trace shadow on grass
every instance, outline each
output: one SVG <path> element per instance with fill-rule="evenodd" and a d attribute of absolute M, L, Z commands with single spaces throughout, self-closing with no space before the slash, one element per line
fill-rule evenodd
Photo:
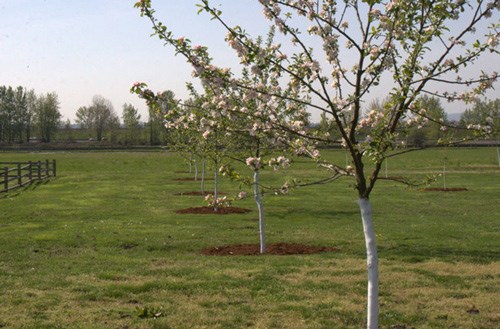
<path fill-rule="evenodd" d="M 3 199 L 16 197 L 28 191 L 32 191 L 36 190 L 39 186 L 44 185 L 46 185 L 51 180 L 47 179 L 43 179 L 45 180 L 35 181 L 28 185 L 14 189 L 8 192 L 4 192 L 0 193 L 0 199 Z"/>

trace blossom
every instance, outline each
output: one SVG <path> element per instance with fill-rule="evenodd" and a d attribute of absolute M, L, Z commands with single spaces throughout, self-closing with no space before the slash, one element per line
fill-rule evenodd
<path fill-rule="evenodd" d="M 277 56 L 280 60 L 284 60 L 287 59 L 287 55 L 283 53 L 278 54 Z"/>
<path fill-rule="evenodd" d="M 387 3 L 386 8 L 387 11 L 389 11 L 395 7 L 397 4 L 398 6 L 398 2 L 400 1 L 396 0 L 392 0 L 391 2 Z"/>
<path fill-rule="evenodd" d="M 242 191 L 238 193 L 238 199 L 243 199 L 247 197 L 247 192 Z"/>
<path fill-rule="evenodd" d="M 492 37 L 488 38 L 487 42 L 488 46 L 491 46 L 489 47 L 493 48 L 497 47 L 499 43 L 498 38 L 497 36 L 490 36 Z"/>
<path fill-rule="evenodd" d="M 370 50 L 370 54 L 372 57 L 376 57 L 378 56 L 380 52 L 380 48 L 376 46 L 373 46 Z"/>
<path fill-rule="evenodd" d="M 311 153 L 311 157 L 314 159 L 318 159 L 320 156 L 320 151 L 318 149 L 314 149 Z"/>
<path fill-rule="evenodd" d="M 454 64 L 454 63 L 453 59 L 446 59 L 444 63 L 443 62 L 443 66 L 453 66 Z"/>
<path fill-rule="evenodd" d="M 246 159 L 246 165 L 254 169 L 258 169 L 262 167 L 261 158 L 259 157 L 250 157 Z"/>
<path fill-rule="evenodd" d="M 379 9 L 374 8 L 374 10 L 373 8 L 370 12 L 370 16 L 371 15 L 375 17 L 378 17 L 381 13 Z"/>

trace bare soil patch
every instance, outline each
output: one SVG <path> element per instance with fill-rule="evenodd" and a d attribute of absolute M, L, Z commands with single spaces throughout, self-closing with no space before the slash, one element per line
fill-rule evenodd
<path fill-rule="evenodd" d="M 176 213 L 181 214 L 209 214 L 214 215 L 237 214 L 241 214 L 251 212 L 251 210 L 250 209 L 235 207 L 223 207 L 219 208 L 217 212 L 214 211 L 213 207 L 205 206 L 201 207 L 194 207 L 178 210 L 177 209 Z"/>
<path fill-rule="evenodd" d="M 436 191 L 449 192 L 453 192 L 468 191 L 468 189 L 466 188 L 424 188 L 426 189 L 422 189 L 422 191 Z"/>
<path fill-rule="evenodd" d="M 310 246 L 298 244 L 279 243 L 268 244 L 266 248 L 266 254 L 271 255 L 293 255 L 314 254 L 338 251 L 337 248 L 332 247 Z M 238 245 L 230 245 L 206 248 L 202 250 L 202 254 L 206 255 L 215 256 L 254 255 L 260 255 L 260 248 L 259 244 L 240 244 Z"/>

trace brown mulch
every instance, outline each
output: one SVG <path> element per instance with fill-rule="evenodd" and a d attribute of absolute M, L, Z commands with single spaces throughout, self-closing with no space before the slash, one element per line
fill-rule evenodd
<path fill-rule="evenodd" d="M 181 214 L 210 214 L 214 215 L 237 214 L 241 214 L 251 212 L 251 210 L 250 209 L 235 207 L 220 207 L 216 213 L 213 208 L 214 207 L 204 206 L 202 207 L 195 207 L 178 210 L 177 209 L 176 213 Z"/>
<path fill-rule="evenodd" d="M 213 195 L 213 192 L 206 192 L 202 193 L 201 191 L 192 191 L 190 192 L 180 192 L 175 194 L 175 195 L 179 195 L 196 196 L 205 196 L 211 194 Z M 218 192 L 218 195 L 224 195 L 227 193 L 222 192 Z"/>
<path fill-rule="evenodd" d="M 195 179 L 194 177 L 186 177 L 182 178 L 174 178 L 175 181 L 195 181 Z M 213 178 L 206 178 L 203 180 L 207 181 L 209 180 L 213 180 Z M 201 181 L 201 178 L 198 178 L 196 181 Z"/>
<path fill-rule="evenodd" d="M 274 243 L 266 246 L 266 254 L 271 255 L 293 255 L 316 254 L 320 253 L 338 251 L 336 248 L 332 247 L 308 246 L 307 245 L 283 243 Z M 202 250 L 202 254 L 212 256 L 222 256 L 245 255 L 260 255 L 260 244 L 240 244 L 238 245 L 231 245 L 207 248 Z"/>
<path fill-rule="evenodd" d="M 422 189 L 422 191 L 437 191 L 450 192 L 467 191 L 469 190 L 466 188 L 424 188 L 426 189 Z"/>

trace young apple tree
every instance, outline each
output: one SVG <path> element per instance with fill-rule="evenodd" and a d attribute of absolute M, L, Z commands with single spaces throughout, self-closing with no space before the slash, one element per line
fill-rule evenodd
<path fill-rule="evenodd" d="M 472 102 L 492 88 L 499 74 L 486 67 L 481 67 L 480 57 L 490 57 L 485 63 L 498 61 L 499 19 L 500 0 L 417 0 L 413 1 L 391 0 L 259 0 L 265 16 L 278 30 L 281 43 L 268 47 L 260 43 L 239 26 L 232 27 L 225 21 L 221 11 L 208 0 L 200 0 L 199 9 L 208 13 L 227 31 L 226 39 L 230 47 L 234 49 L 241 63 L 255 73 L 264 68 L 275 76 L 275 85 L 256 85 L 238 77 L 227 68 L 219 68 L 214 65 L 206 47 L 192 45 L 188 38 L 175 36 L 173 31 L 155 18 L 150 0 L 141 0 L 135 4 L 153 23 L 154 34 L 186 58 L 194 69 L 194 76 L 200 78 L 203 84 L 222 90 L 232 88 L 254 92 L 259 98 L 270 97 L 284 100 L 323 114 L 324 126 L 335 126 L 343 147 L 347 150 L 352 166 L 324 162 L 316 149 L 312 155 L 319 165 L 332 172 L 333 176 L 349 176 L 354 179 L 365 237 L 368 273 L 367 328 L 378 328 L 378 260 L 370 197 L 374 189 L 384 162 L 389 157 L 409 150 L 397 151 L 398 146 L 412 125 L 419 125 L 426 120 L 440 122 L 439 118 L 430 118 L 431 113 L 419 107 L 418 97 L 425 94 L 455 102 Z M 287 144 L 300 152 L 306 139 L 337 145 L 338 139 L 327 135 L 319 136 L 309 129 L 291 129 L 300 140 L 290 139 Z M 375 93 L 387 100 L 381 110 L 364 113 L 363 109 Z M 470 126 L 484 135 L 491 132 L 491 127 L 487 125 Z M 287 112 L 287 106 L 276 110 Z"/>

